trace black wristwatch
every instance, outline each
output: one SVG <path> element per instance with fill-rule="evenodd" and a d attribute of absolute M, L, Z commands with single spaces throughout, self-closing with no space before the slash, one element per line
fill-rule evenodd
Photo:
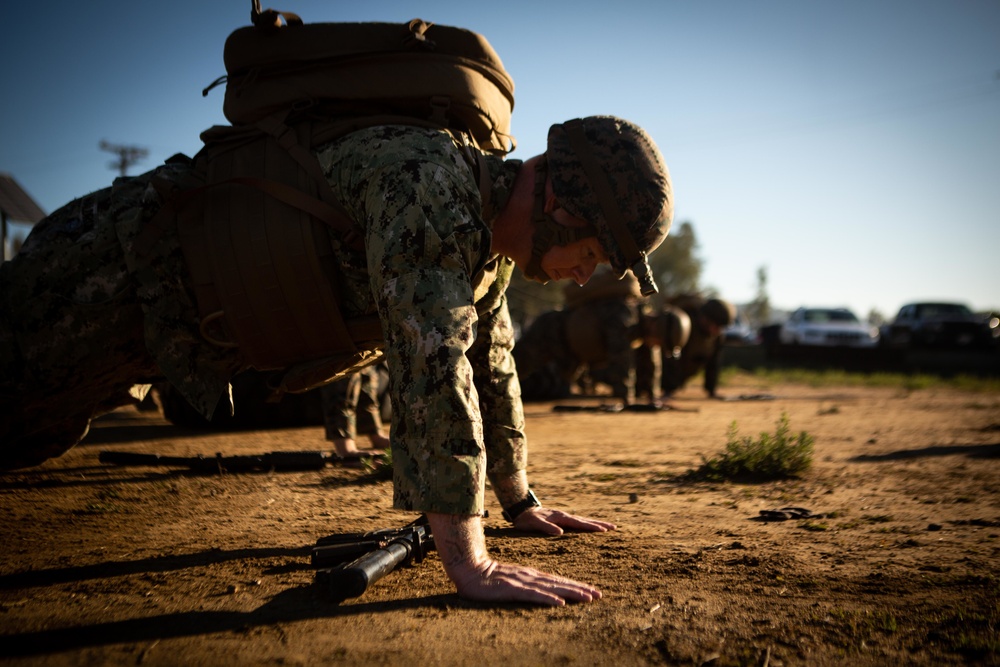
<path fill-rule="evenodd" d="M 508 521 L 513 523 L 517 517 L 527 510 L 534 507 L 541 507 L 542 505 L 533 492 L 529 489 L 527 497 L 511 506 L 503 509 L 502 516 Z"/>

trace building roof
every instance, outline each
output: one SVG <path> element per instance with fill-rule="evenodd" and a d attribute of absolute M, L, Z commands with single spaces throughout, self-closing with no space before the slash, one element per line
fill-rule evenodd
<path fill-rule="evenodd" d="M 46 215 L 39 205 L 27 194 L 10 174 L 0 172 L 0 210 L 9 221 L 34 224 L 43 219 Z"/>

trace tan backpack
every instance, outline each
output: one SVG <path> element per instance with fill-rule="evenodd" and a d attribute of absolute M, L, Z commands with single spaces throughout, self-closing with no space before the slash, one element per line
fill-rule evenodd
<path fill-rule="evenodd" d="M 311 111 L 315 117 L 330 118 L 388 115 L 416 118 L 469 133 L 481 149 L 506 155 L 514 147 L 509 128 L 514 104 L 513 82 L 486 38 L 465 29 L 435 25 L 416 18 L 406 24 L 382 23 L 328 23 L 306 24 L 295 14 L 259 10 L 257 1 L 252 16 L 254 25 L 238 29 L 229 36 L 224 46 L 225 77 L 226 91 L 223 112 L 233 125 L 249 125 L 269 116 Z"/>
<path fill-rule="evenodd" d="M 416 18 L 408 23 L 324 23 L 305 25 L 296 15 L 260 9 L 254 1 L 253 25 L 236 30 L 227 40 L 223 54 L 228 74 L 204 91 L 226 81 L 224 112 L 233 125 L 212 127 L 202 134 L 204 148 L 195 157 L 195 181 L 172 191 L 161 189 L 166 202 L 160 217 L 176 218 L 183 250 L 194 281 L 203 337 L 215 345 L 236 348 L 245 364 L 259 370 L 288 370 L 274 379 L 275 390 L 301 392 L 326 383 L 380 358 L 383 341 L 377 315 L 345 322 L 339 308 L 336 270 L 327 228 L 336 228 L 348 243 L 360 243 L 360 235 L 331 192 L 311 149 L 356 129 L 380 124 L 401 123 L 446 129 L 469 145 L 502 156 L 515 147 L 510 128 L 514 84 L 486 39 L 468 30 L 430 24 Z M 478 171 L 484 204 L 491 188 L 480 151 L 468 150 L 469 161 Z"/>

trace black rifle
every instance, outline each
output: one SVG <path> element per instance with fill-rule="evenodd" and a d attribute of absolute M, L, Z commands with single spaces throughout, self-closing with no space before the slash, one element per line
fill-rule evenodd
<path fill-rule="evenodd" d="M 323 469 L 328 463 L 339 463 L 345 459 L 320 451 L 304 451 L 274 452 L 258 455 L 242 455 L 224 456 L 218 453 L 214 456 L 206 456 L 200 455 L 188 457 L 156 455 L 131 452 L 101 451 L 99 455 L 99 462 L 125 466 L 161 466 L 186 468 L 199 473 L 219 474 L 227 472 L 278 471 L 302 471 Z"/>
<path fill-rule="evenodd" d="M 422 516 L 404 527 L 361 533 L 336 534 L 318 539 L 312 550 L 312 565 L 317 568 L 314 581 L 334 599 L 340 601 L 362 595 L 369 586 L 399 567 L 421 562 L 426 554 L 434 548 L 433 538 L 426 517 Z"/>

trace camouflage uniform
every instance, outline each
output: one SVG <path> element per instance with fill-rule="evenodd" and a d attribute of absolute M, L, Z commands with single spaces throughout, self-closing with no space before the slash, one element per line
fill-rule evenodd
<path fill-rule="evenodd" d="M 395 508 L 473 515 L 483 511 L 486 474 L 510 475 L 526 467 L 526 443 L 518 382 L 511 355 L 513 332 L 504 294 L 514 265 L 509 259 L 491 254 L 491 223 L 508 198 L 520 161 L 486 158 L 493 182 L 492 207 L 484 212 L 475 176 L 456 145 L 447 134 L 414 128 L 389 126 L 360 131 L 320 149 L 317 157 L 336 195 L 354 220 L 365 228 L 365 256 L 335 241 L 334 246 L 342 271 L 344 308 L 348 315 L 378 310 L 387 338 L 386 359 L 389 368 L 392 405 L 406 408 L 393 411 L 392 445 Z"/>
<path fill-rule="evenodd" d="M 575 310 L 570 319 L 571 345 L 575 336 L 592 339 L 576 342 L 584 349 L 578 349 L 577 355 L 586 362 L 589 379 L 609 385 L 614 397 L 629 403 L 634 402 L 634 346 L 641 337 L 639 326 L 639 305 L 634 301 L 619 299 L 606 299 L 582 305 Z M 598 334 L 599 340 L 592 340 L 595 336 L 586 334 Z"/>
<path fill-rule="evenodd" d="M 201 412 L 210 414 L 228 387 L 228 380 L 237 367 L 236 356 L 203 343 L 195 330 L 196 308 L 182 280 L 187 270 L 176 239 L 168 238 L 143 258 L 130 251 L 136 236 L 159 206 L 159 197 L 149 184 L 152 172 L 141 177 L 118 179 L 111 187 L 71 202 L 36 225 L 16 258 L 0 266 L 0 469 L 30 466 L 63 453 L 86 435 L 91 418 L 130 401 L 130 387 L 167 378 L 193 395 L 202 397 Z M 166 175 L 185 167 L 166 164 L 156 171 Z"/>
<path fill-rule="evenodd" d="M 664 304 L 658 308 L 648 307 L 643 316 L 643 324 L 646 334 L 644 341 L 635 352 L 635 390 L 636 398 L 654 401 L 660 398 L 656 389 L 662 381 L 662 364 L 665 359 L 675 360 L 679 359 L 691 333 L 691 321 L 687 312 L 669 304 Z"/>
<path fill-rule="evenodd" d="M 631 274 L 621 280 L 609 269 L 600 268 L 584 286 L 570 285 L 565 289 L 566 310 L 548 312 L 536 319 L 515 346 L 515 353 L 525 397 L 531 400 L 550 400 L 568 397 L 572 383 L 586 374 L 589 379 L 610 385 L 614 397 L 630 402 L 634 399 L 633 347 L 641 340 L 639 284 Z"/>
<path fill-rule="evenodd" d="M 690 335 L 678 358 L 669 358 L 663 356 L 662 363 L 661 387 L 664 395 L 669 396 L 684 386 L 688 380 L 700 371 L 704 372 L 704 388 L 709 396 L 715 396 L 720 372 L 723 338 L 721 334 L 714 335 L 705 327 L 701 311 L 704 301 L 689 299 L 680 302 L 676 305 L 689 315 L 691 323 Z"/>
<path fill-rule="evenodd" d="M 567 311 L 554 310 L 540 314 L 524 332 L 513 349 L 524 399 L 531 401 L 553 400 L 569 396 L 579 363 L 570 350 L 566 337 Z"/>
<path fill-rule="evenodd" d="M 388 125 L 354 133 L 318 149 L 316 154 L 336 196 L 365 232 L 366 251 L 360 254 L 331 236 L 341 271 L 341 299 L 346 316 L 378 311 L 386 337 L 393 405 L 407 406 L 393 413 L 394 506 L 401 509 L 459 514 L 482 513 L 486 475 L 510 475 L 526 467 L 526 446 L 519 388 L 511 356 L 513 333 L 504 295 L 514 263 L 490 253 L 493 220 L 508 198 L 521 161 L 486 157 L 493 188 L 490 210 L 483 210 L 476 178 L 455 141 L 445 132 Z M 26 244 L 25 256 L 4 266 L 2 302 L 7 319 L 0 327 L 3 413 L 1 467 L 31 465 L 66 450 L 85 434 L 86 424 L 106 400 L 123 396 L 131 385 L 165 377 L 203 414 L 210 416 L 239 365 L 235 351 L 214 348 L 200 340 L 188 273 L 173 230 L 167 230 L 149 255 L 139 255 L 131 244 L 160 204 L 147 174 L 76 202 L 39 225 Z M 50 441 L 48 435 L 70 421 L 78 435 Z M 184 165 L 168 165 L 159 170 L 164 177 Z"/>

